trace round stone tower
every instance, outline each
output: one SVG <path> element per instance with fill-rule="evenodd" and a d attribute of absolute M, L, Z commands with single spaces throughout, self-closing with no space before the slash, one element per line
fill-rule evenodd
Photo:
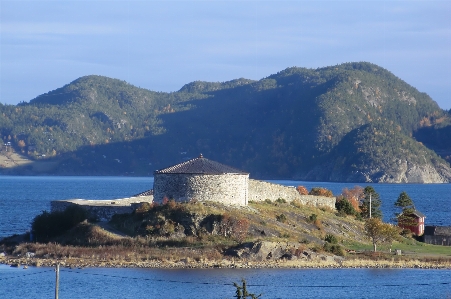
<path fill-rule="evenodd" d="M 205 158 L 201 154 L 199 157 L 164 169 L 158 170 L 154 172 L 154 201 L 160 203 L 162 202 L 164 198 L 173 199 L 178 202 L 187 202 L 192 200 L 201 201 L 214 201 L 229 204 L 244 206 L 248 204 L 248 188 L 249 174 L 236 169 Z"/>

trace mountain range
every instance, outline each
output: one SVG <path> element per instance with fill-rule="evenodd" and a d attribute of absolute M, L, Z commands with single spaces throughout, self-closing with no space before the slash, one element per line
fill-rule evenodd
<path fill-rule="evenodd" d="M 152 175 L 152 171 L 196 157 L 202 153 L 205 157 L 247 171 L 253 178 L 322 181 L 403 183 L 442 183 L 451 181 L 451 111 L 442 110 L 428 95 L 419 91 L 380 66 L 366 62 L 357 62 L 315 69 L 291 67 L 257 81 L 242 78 L 225 82 L 211 82 L 197 81 L 186 84 L 178 91 L 169 93 L 152 91 L 134 86 L 124 81 L 95 75 L 81 77 L 62 87 L 17 105 L 0 105 L 0 132 L 4 142 L 36 163 L 51 162 L 53 166 L 44 173 L 63 175 Z M 40 174 L 31 162 L 26 166 L 8 168 L 0 166 L 0 174 Z"/>

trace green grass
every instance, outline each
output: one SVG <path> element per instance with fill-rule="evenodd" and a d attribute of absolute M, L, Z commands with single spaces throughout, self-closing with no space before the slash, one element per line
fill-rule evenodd
<path fill-rule="evenodd" d="M 369 239 L 364 237 L 363 222 L 356 220 L 352 217 L 338 217 L 334 211 L 327 209 L 320 209 L 310 206 L 299 206 L 282 202 L 268 202 L 250 203 L 248 207 L 233 207 L 210 202 L 200 203 L 176 204 L 156 207 L 151 214 L 151 210 L 116 217 L 116 228 L 129 234 L 128 238 L 114 238 L 99 228 L 91 224 L 81 225 L 69 235 L 67 240 L 60 239 L 61 244 L 87 246 L 112 245 L 127 248 L 141 247 L 151 249 L 156 246 L 178 250 L 185 248 L 209 250 L 219 250 L 236 245 L 240 242 L 264 241 L 275 242 L 283 242 L 288 241 L 305 243 L 308 248 L 323 248 L 322 243 L 326 235 L 337 239 L 339 245 L 345 249 L 365 253 L 352 255 L 358 259 L 368 256 L 372 257 L 373 247 Z M 135 228 L 147 221 L 149 226 L 163 225 L 161 219 L 168 223 L 192 220 L 202 222 L 202 218 L 212 216 L 225 216 L 236 219 L 245 219 L 249 224 L 248 233 L 238 240 L 232 237 L 219 234 L 212 234 L 204 228 L 199 228 L 197 232 L 184 238 L 168 236 L 166 232 L 159 234 L 146 234 L 146 230 L 137 235 Z M 400 258 L 437 258 L 451 259 L 451 247 L 424 244 L 413 239 L 403 238 L 401 242 L 393 242 L 393 244 L 377 244 L 378 257 L 392 258 L 396 249 L 401 249 L 403 254 Z M 308 218 L 313 214 L 317 215 L 319 226 Z M 217 224 L 222 218 L 212 217 L 207 220 Z"/>
<path fill-rule="evenodd" d="M 391 246 L 388 244 L 378 244 L 377 250 L 381 252 L 388 252 L 391 247 L 393 253 L 396 249 L 400 249 L 404 255 L 418 255 L 419 257 L 434 256 L 440 255 L 441 256 L 451 257 L 451 247 L 447 246 L 433 245 L 419 242 L 412 239 L 410 240 L 406 240 L 403 242 L 394 242 Z M 372 251 L 373 247 L 370 242 L 366 243 L 361 243 L 353 241 L 344 241 L 342 245 L 347 249 L 351 250 L 362 251 Z"/>
<path fill-rule="evenodd" d="M 396 249 L 400 249 L 408 254 L 410 253 L 417 254 L 425 256 L 430 255 L 444 255 L 450 257 L 451 257 L 451 247 L 449 246 L 433 245 L 415 241 L 410 244 L 394 242 L 392 248 Z"/>

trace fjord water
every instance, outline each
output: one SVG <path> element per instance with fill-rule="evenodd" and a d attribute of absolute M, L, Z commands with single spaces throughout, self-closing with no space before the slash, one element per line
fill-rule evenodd
<path fill-rule="evenodd" d="M 196 269 L 179 269 L 175 270 L 159 269 L 104 269 L 100 268 L 78 269 L 61 268 L 60 272 L 59 297 L 75 299 L 96 298 L 128 298 L 133 299 L 146 298 L 234 298 L 235 292 L 233 282 L 240 283 L 242 278 L 246 279 L 248 291 L 257 295 L 262 293 L 262 298 L 417 298 L 451 298 L 451 270 L 389 269 Z M 55 273 L 53 268 L 37 268 L 31 267 L 27 269 L 15 268 L 0 265 L 0 293 L 7 298 L 53 298 L 55 290 Z"/>
<path fill-rule="evenodd" d="M 15 234 L 21 234 L 30 229 L 30 224 L 33 218 L 44 210 L 50 211 L 50 204 L 51 200 L 74 199 L 113 199 L 129 197 L 152 188 L 153 184 L 153 177 L 56 177 L 50 176 L 46 177 L 0 176 L 0 239 Z M 394 203 L 401 192 L 406 191 L 415 203 L 417 209 L 426 215 L 426 225 L 451 225 L 451 184 L 359 184 L 362 186 L 372 185 L 379 194 L 382 201 L 382 209 L 385 221 L 390 221 L 396 211 Z M 309 190 L 313 187 L 324 187 L 330 190 L 336 195 L 341 193 L 344 188 L 352 188 L 358 184 L 346 183 L 310 182 L 278 180 L 272 182 L 290 186 L 304 185 Z"/>
<path fill-rule="evenodd" d="M 263 298 L 451 298 L 451 270 L 387 269 L 207 269 L 200 270 L 186 269 L 168 270 L 162 269 L 71 269 L 61 268 L 59 297 L 62 298 L 220 298 L 233 298 L 235 289 L 231 283 L 238 282 L 243 278 L 247 280 L 249 292 L 263 293 Z M 50 209 L 50 201 L 54 200 L 79 198 L 88 199 L 111 199 L 129 197 L 152 188 L 154 178 L 146 177 L 30 177 L 0 176 L 0 238 L 27 231 L 33 218 L 42 211 Z M 393 205 L 401 191 L 406 191 L 415 202 L 418 209 L 427 215 L 426 224 L 451 225 L 451 184 L 416 185 L 372 184 L 382 199 L 382 208 L 385 220 L 389 220 L 395 211 Z M 15 268 L 0 264 L 0 298 L 54 298 L 55 273 L 53 268 Z M 306 182 L 292 181 L 271 181 L 277 183 L 292 186 L 302 185 L 309 189 L 313 187 L 324 187 L 332 190 L 334 194 L 340 194 L 343 188 L 352 188 L 355 184 Z"/>

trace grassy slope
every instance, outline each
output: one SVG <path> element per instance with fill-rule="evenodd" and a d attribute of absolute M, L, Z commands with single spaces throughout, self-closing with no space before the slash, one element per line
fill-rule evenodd
<path fill-rule="evenodd" d="M 4 251 L 16 257 L 33 251 L 37 258 L 31 263 L 51 264 L 55 259 L 64 260 L 66 264 L 77 265 L 110 267 L 108 266 L 143 265 L 154 267 L 165 267 L 193 265 L 197 267 L 211 267 L 218 263 L 228 266 L 230 262 L 234 263 L 235 259 L 224 257 L 224 250 L 238 244 L 234 238 L 211 234 L 200 228 L 197 235 L 174 237 L 159 235 L 140 236 L 136 227 L 156 215 L 161 218 L 162 214 L 151 210 L 141 211 L 142 215 L 123 215 L 118 221 L 102 226 L 85 222 L 80 224 L 66 234 L 46 243 L 0 244 L 0 251 Z M 343 248 L 362 252 L 362 254 L 346 254 L 345 267 L 380 266 L 369 260 L 393 261 L 393 254 L 388 254 L 389 245 L 380 245 L 378 256 L 371 253 L 372 246 L 363 231 L 363 222 L 350 217 L 340 217 L 330 210 L 285 203 L 264 203 L 252 203 L 247 207 L 235 207 L 225 206 L 215 203 L 195 203 L 179 205 L 167 210 L 176 211 L 181 207 L 189 215 L 200 218 L 210 215 L 220 215 L 227 214 L 238 219 L 247 219 L 250 225 L 247 236 L 243 242 L 260 241 L 281 242 L 296 242 L 300 248 L 321 252 L 325 234 L 334 234 Z M 448 267 L 451 260 L 451 248 L 425 244 L 404 238 L 399 242 L 394 242 L 392 249 L 402 249 L 403 256 L 395 256 L 396 263 L 402 261 L 409 267 L 416 266 L 408 261 L 438 262 Z M 286 222 L 277 221 L 277 216 L 282 214 L 286 215 Z M 308 217 L 315 213 L 320 221 L 312 222 Z M 354 259 L 367 261 L 362 264 Z M 263 261 L 263 266 L 271 265 Z M 328 268 L 329 263 L 322 265 Z M 124 237 L 123 232 L 129 233 Z M 118 235 L 118 228 L 122 231 Z M 111 226 L 116 226 L 112 231 Z"/>

